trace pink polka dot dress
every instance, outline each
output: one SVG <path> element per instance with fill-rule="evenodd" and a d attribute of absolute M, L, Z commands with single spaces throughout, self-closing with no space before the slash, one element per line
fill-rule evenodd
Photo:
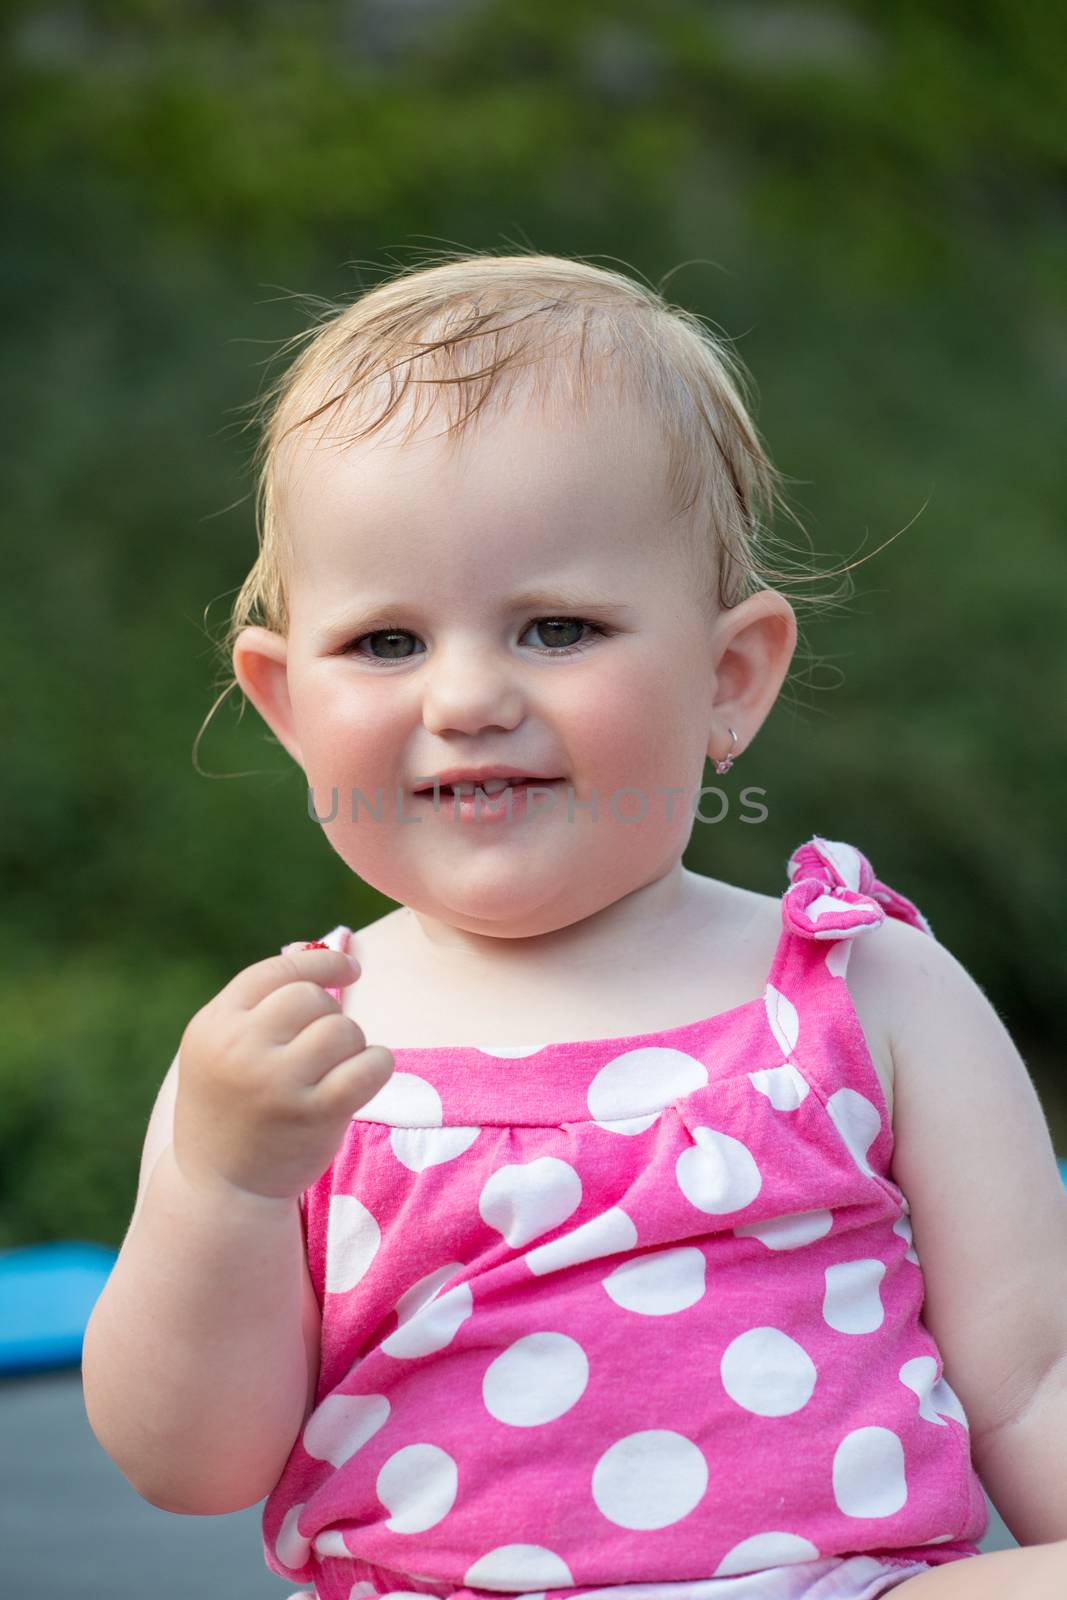
<path fill-rule="evenodd" d="M 321 1366 L 315 1406 L 262 1512 L 266 1564 L 319 1600 L 426 1594 L 473 1600 L 503 1592 L 553 1600 L 598 1593 L 638 1600 L 871 1600 L 932 1565 L 976 1555 L 989 1518 L 982 1488 L 971 1462 L 968 1422 L 921 1315 L 925 1287 L 904 1195 L 889 1175 L 894 1135 L 883 1091 L 845 980 L 852 943 L 895 916 L 934 936 L 920 910 L 881 881 L 856 847 L 816 836 L 790 856 L 779 943 L 761 997 L 700 1021 L 650 1034 L 516 1047 L 396 1048 L 394 1076 L 356 1115 L 332 1164 L 301 1197 L 310 1271 L 322 1308 Z M 351 930 L 339 926 L 323 942 L 345 949 Z"/>

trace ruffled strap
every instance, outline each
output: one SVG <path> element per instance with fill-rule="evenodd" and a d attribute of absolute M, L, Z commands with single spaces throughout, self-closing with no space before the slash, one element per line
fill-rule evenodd
<path fill-rule="evenodd" d="M 787 865 L 791 885 L 782 898 L 782 921 L 786 929 L 804 938 L 820 940 L 850 939 L 882 924 L 888 914 L 934 937 L 930 924 L 915 904 L 878 879 L 867 857 L 855 847 L 842 841 L 827 840 L 817 835 L 792 853 Z"/>

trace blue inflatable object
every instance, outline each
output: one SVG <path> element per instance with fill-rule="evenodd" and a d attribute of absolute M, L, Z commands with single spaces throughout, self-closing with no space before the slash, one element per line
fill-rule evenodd
<path fill-rule="evenodd" d="M 1067 1186 L 1067 1158 L 1059 1158 L 1059 1169 L 1066 1188 Z"/>
<path fill-rule="evenodd" d="M 117 1258 L 117 1250 L 95 1243 L 79 1241 L 61 1241 L 0 1251 L 0 1375 L 79 1365 L 85 1329 L 94 1305 Z"/>

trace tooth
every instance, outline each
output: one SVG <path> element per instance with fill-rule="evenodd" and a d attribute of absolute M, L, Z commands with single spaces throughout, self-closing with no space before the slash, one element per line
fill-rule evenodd
<path fill-rule="evenodd" d="M 505 779 L 494 779 L 490 780 L 486 780 L 483 786 L 486 793 L 492 795 L 500 793 L 504 789 L 509 787 L 509 780 Z"/>

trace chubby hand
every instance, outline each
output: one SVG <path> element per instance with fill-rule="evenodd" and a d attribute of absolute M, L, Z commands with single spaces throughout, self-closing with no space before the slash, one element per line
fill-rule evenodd
<path fill-rule="evenodd" d="M 292 946 L 241 971 L 189 1021 L 181 1039 L 173 1138 L 174 1159 L 189 1181 L 208 1187 L 275 1199 L 294 1199 L 322 1175 L 338 1150 L 353 1114 L 378 1092 L 395 1070 L 392 1053 L 384 1046 L 367 1046 L 364 1034 L 326 989 L 346 987 L 361 975 L 356 959 L 318 944 Z"/>

